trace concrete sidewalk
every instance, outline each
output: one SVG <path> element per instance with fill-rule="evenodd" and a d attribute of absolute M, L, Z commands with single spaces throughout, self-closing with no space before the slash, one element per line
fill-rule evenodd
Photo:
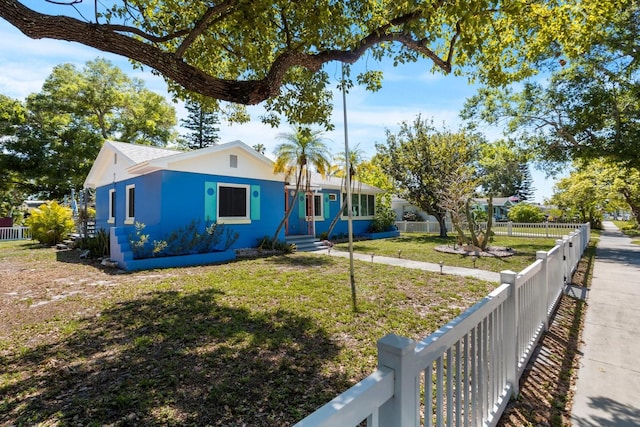
<path fill-rule="evenodd" d="M 374 255 L 373 260 L 370 254 L 364 254 L 354 253 L 354 259 L 362 261 L 386 264 L 391 265 L 434 272 L 441 272 L 439 264 L 415 261 L 406 259 Z M 500 282 L 500 274 L 498 273 L 476 269 L 458 267 L 443 265 L 442 270 L 442 274 L 448 274 L 475 278 L 487 281 L 496 282 Z M 332 249 L 330 250 L 324 250 L 316 251 L 316 253 L 323 253 L 339 257 L 349 258 L 349 253 Z"/>
<path fill-rule="evenodd" d="M 612 222 L 604 222 L 605 230 L 597 246 L 592 282 L 587 301 L 581 358 L 572 410 L 572 424 L 578 427 L 626 426 L 640 426 L 640 247 L 631 244 L 630 239 L 623 235 Z"/>

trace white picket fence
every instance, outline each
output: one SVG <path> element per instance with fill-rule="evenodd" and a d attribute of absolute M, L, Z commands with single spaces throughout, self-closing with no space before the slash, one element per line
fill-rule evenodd
<path fill-rule="evenodd" d="M 556 246 L 548 251 L 539 251 L 535 262 L 519 273 L 505 271 L 501 273 L 501 285 L 475 305 L 428 337 L 417 342 L 394 334 L 389 334 L 378 341 L 378 370 L 297 423 L 295 427 L 357 426 L 365 420 L 368 427 L 425 426 L 495 426 L 510 398 L 518 393 L 518 381 L 541 335 L 548 327 L 549 319 L 561 297 L 565 284 L 575 269 L 589 241 L 590 225 L 585 223 L 569 235 L 556 241 Z"/>
<path fill-rule="evenodd" d="M 22 227 L 19 226 L 15 227 L 0 227 L 0 241 L 20 240 L 31 239 L 31 233 L 29 227 Z"/>
<path fill-rule="evenodd" d="M 524 223 L 502 222 L 494 222 L 492 225 L 492 230 L 495 235 L 500 235 L 512 237 L 536 237 L 559 238 L 582 226 L 582 224 L 574 223 L 551 223 L 547 222 L 541 223 Z M 418 222 L 404 221 L 398 221 L 394 224 L 400 232 L 405 232 L 409 233 L 414 232 L 438 234 L 440 228 L 438 222 L 434 221 L 422 221 Z M 450 222 L 446 222 L 447 231 L 452 231 L 453 227 Z M 481 223 L 480 226 L 486 228 L 486 223 Z"/>

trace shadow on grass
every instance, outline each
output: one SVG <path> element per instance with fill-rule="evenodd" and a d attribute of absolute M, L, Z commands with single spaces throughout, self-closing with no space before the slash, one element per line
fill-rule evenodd
<path fill-rule="evenodd" d="M 272 312 L 254 311 L 220 304 L 217 300 L 221 293 L 213 288 L 188 294 L 171 291 L 152 293 L 143 298 L 120 303 L 102 312 L 100 316 L 69 324 L 70 333 L 50 344 L 14 351 L 0 358 L 10 375 L 0 376 L 0 424 L 13 425 L 37 424 L 110 425 L 279 425 L 292 424 L 351 385 L 344 376 L 326 369 L 326 362 L 338 354 L 339 348 L 327 333 L 310 319 L 282 310 Z"/>
<path fill-rule="evenodd" d="M 101 271 L 106 274 L 113 275 L 120 275 L 133 273 L 118 268 L 108 267 L 102 265 L 99 260 L 90 258 L 80 258 L 81 251 L 74 249 L 62 250 L 56 251 L 56 261 L 62 263 L 81 265 L 89 266 Z"/>
<path fill-rule="evenodd" d="M 285 255 L 275 256 L 267 258 L 267 262 L 283 266 L 288 266 L 297 268 L 310 267 L 324 267 L 332 265 L 335 265 L 336 260 L 325 254 L 318 254 L 315 256 L 308 256 L 312 253 L 306 253 L 297 253 Z"/>

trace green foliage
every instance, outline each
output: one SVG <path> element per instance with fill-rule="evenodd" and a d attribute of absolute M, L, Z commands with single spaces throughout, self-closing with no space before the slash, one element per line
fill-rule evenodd
<path fill-rule="evenodd" d="M 101 229 L 97 231 L 96 235 L 91 237 L 84 237 L 76 241 L 78 248 L 85 250 L 87 249 L 90 250 L 90 256 L 93 258 L 97 258 L 109 256 L 110 252 L 110 240 L 109 233 L 105 229 L 101 228 Z"/>
<path fill-rule="evenodd" d="M 488 212 L 484 208 L 480 206 L 474 205 L 471 211 L 473 218 L 476 222 L 484 222 L 488 220 L 489 216 Z"/>
<path fill-rule="evenodd" d="M 211 223 L 205 225 L 203 231 L 199 221 L 194 220 L 187 225 L 179 228 L 169 234 L 165 239 L 150 241 L 149 234 L 144 234 L 145 225 L 136 221 L 134 234 L 129 236 L 129 242 L 135 259 L 140 259 L 154 257 L 163 257 L 207 253 L 227 250 L 237 239 L 239 235 L 230 229 L 225 228 L 223 224 Z"/>
<path fill-rule="evenodd" d="M 550 202 L 562 209 L 564 219 L 571 221 L 589 222 L 593 228 L 600 228 L 604 208 L 611 194 L 611 185 L 607 176 L 602 173 L 602 164 L 595 162 L 572 171 L 569 176 L 558 181 L 555 186 Z"/>
<path fill-rule="evenodd" d="M 226 250 L 233 245 L 239 236 L 239 234 L 221 224 L 214 222 L 206 224 L 203 232 L 200 231 L 201 227 L 200 222 L 194 220 L 184 227 L 179 228 L 168 235 L 166 239 L 166 247 L 159 251 L 162 254 L 168 256 L 190 254 L 207 253 Z"/>
<path fill-rule="evenodd" d="M 545 218 L 543 213 L 539 207 L 531 205 L 524 203 L 520 203 L 510 208 L 508 215 L 508 219 L 513 222 L 524 223 L 538 223 L 543 222 Z"/>
<path fill-rule="evenodd" d="M 0 138 L 0 170 L 6 171 L 11 179 L 8 183 L 17 190 L 29 194 L 38 194 L 44 198 L 61 198 L 75 188 L 82 188 L 85 179 L 105 139 L 109 138 L 127 142 L 165 146 L 173 137 L 173 128 L 176 124 L 175 111 L 162 96 L 144 88 L 141 81 L 129 79 L 120 69 L 105 60 L 99 59 L 87 63 L 81 71 L 71 64 L 62 64 L 55 67 L 44 83 L 40 92 L 31 94 L 24 103 L 0 97 L 0 126 L 10 138 Z"/>
<path fill-rule="evenodd" d="M 323 65 L 335 61 L 345 64 L 345 76 L 340 86 L 349 88 L 357 82 L 370 90 L 379 90 L 383 76 L 374 64 L 386 58 L 395 65 L 424 61 L 436 72 L 468 75 L 470 80 L 493 86 L 504 85 L 532 75 L 541 64 L 559 52 L 569 60 L 584 54 L 592 43 L 600 37 L 614 17 L 629 4 L 630 0 L 614 0 L 605 2 L 563 1 L 542 1 L 498 3 L 487 0 L 467 2 L 417 2 L 390 0 L 315 1 L 277 2 L 262 0 L 218 3 L 175 1 L 96 3 L 95 19 L 86 22 L 55 15 L 73 12 L 69 7 L 39 9 L 48 15 L 35 19 L 34 13 L 17 5 L 0 9 L 0 16 L 33 38 L 54 37 L 85 44 L 101 50 L 123 52 L 135 63 L 147 65 L 166 77 L 170 89 L 180 98 L 187 99 L 195 93 L 214 99 L 250 105 L 265 101 L 267 111 L 262 120 L 277 126 L 282 115 L 288 123 L 305 124 L 318 123 L 331 130 L 331 68 Z M 363 57 L 368 59 L 367 70 L 352 78 L 348 65 Z"/>
<path fill-rule="evenodd" d="M 218 108 L 209 106 L 201 102 L 190 100 L 185 103 L 185 107 L 188 112 L 187 119 L 181 119 L 182 126 L 190 131 L 185 138 L 184 147 L 190 149 L 199 149 L 218 144 L 219 138 L 218 133 L 220 128 L 216 126 L 220 123 L 218 116 Z"/>
<path fill-rule="evenodd" d="M 432 124 L 418 116 L 411 124 L 403 122 L 397 135 L 387 131 L 387 144 L 376 144 L 377 156 L 380 167 L 393 182 L 393 187 L 397 189 L 398 195 L 436 218 L 439 222 L 443 222 L 448 209 L 446 204 L 453 201 L 457 207 L 462 206 L 476 185 L 473 181 L 472 170 L 469 165 L 476 159 L 478 147 L 481 141 L 478 136 L 462 132 L 452 132 L 448 130 L 438 130 Z M 446 236 L 446 229 L 441 227 L 442 237 Z M 464 193 L 459 195 L 453 195 L 453 191 Z"/>
<path fill-rule="evenodd" d="M 330 152 L 325 143 L 322 131 L 299 127 L 294 132 L 278 134 L 278 138 L 284 141 L 275 148 L 276 160 L 274 166 L 274 173 L 284 173 L 286 182 L 295 178 L 295 190 L 294 201 L 301 189 L 307 189 L 310 184 L 308 177 L 312 172 L 317 172 L 324 176 L 330 169 Z M 271 240 L 275 242 L 281 230 L 291 213 L 295 204 L 291 202 L 283 218 L 276 229 Z"/>
<path fill-rule="evenodd" d="M 640 134 L 640 101 L 637 95 L 640 84 L 640 56 L 636 47 L 640 25 L 640 8 L 636 1 L 620 7 L 599 36 L 594 38 L 594 44 L 567 63 L 563 58 L 560 67 L 553 67 L 551 77 L 546 84 L 538 80 L 526 82 L 518 93 L 510 89 L 486 89 L 470 100 L 463 115 L 476 121 L 492 124 L 507 123 L 507 132 L 528 146 L 551 173 L 566 162 L 580 159 L 589 161 L 603 157 L 618 162 L 626 162 L 628 166 L 640 167 L 640 154 L 637 148 L 637 141 Z M 558 55 L 563 54 L 562 50 L 558 50 Z"/>
<path fill-rule="evenodd" d="M 494 197 L 505 197 L 516 196 L 523 202 L 532 196 L 531 175 L 528 165 L 528 155 L 524 150 L 518 147 L 513 140 L 500 140 L 491 143 L 487 143 L 482 145 L 478 160 L 478 169 L 476 173 L 479 178 L 480 184 L 485 195 L 490 195 Z"/>
<path fill-rule="evenodd" d="M 390 207 L 382 206 L 378 206 L 372 223 L 368 231 L 374 233 L 381 232 L 390 231 L 394 229 L 395 223 L 395 213 Z"/>
<path fill-rule="evenodd" d="M 44 244 L 50 245 L 54 245 L 65 239 L 69 233 L 73 232 L 75 225 L 72 216 L 71 209 L 59 205 L 57 202 L 53 201 L 42 205 L 38 208 L 33 210 L 26 222 L 31 231 L 33 238 Z"/>
<path fill-rule="evenodd" d="M 274 240 L 269 236 L 265 236 L 256 240 L 258 249 L 263 250 L 274 250 L 279 251 L 286 254 L 293 253 L 296 248 L 294 244 L 290 244 L 283 241 L 278 240 Z"/>
<path fill-rule="evenodd" d="M 22 205 L 23 201 L 27 199 L 27 194 L 17 189 L 16 186 L 9 182 L 12 174 L 8 173 L 3 183 L 0 183 L 0 217 L 8 217 L 12 218 L 14 225 L 19 225 L 23 223 L 25 211 Z M 6 190 L 1 190 L 3 186 Z"/>

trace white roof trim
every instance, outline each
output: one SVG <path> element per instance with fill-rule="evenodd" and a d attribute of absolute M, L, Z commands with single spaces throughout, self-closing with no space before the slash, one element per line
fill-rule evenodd
<path fill-rule="evenodd" d="M 272 160 L 261 154 L 240 140 L 236 140 L 231 142 L 186 152 L 176 152 L 175 154 L 148 160 L 130 167 L 128 171 L 133 174 L 142 174 L 164 169 L 168 169 L 170 164 L 179 161 L 183 161 L 202 156 L 226 151 L 235 148 L 240 148 L 272 168 L 274 164 Z"/>

